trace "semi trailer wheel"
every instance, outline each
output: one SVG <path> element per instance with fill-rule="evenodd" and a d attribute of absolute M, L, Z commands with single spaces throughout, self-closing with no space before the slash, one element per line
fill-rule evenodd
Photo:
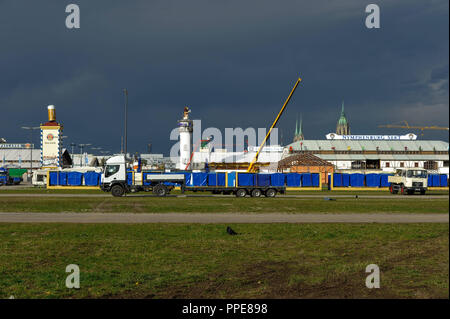
<path fill-rule="evenodd" d="M 262 193 L 260 189 L 253 189 L 251 193 L 251 197 L 260 197 Z"/>
<path fill-rule="evenodd" d="M 268 189 L 265 194 L 266 197 L 275 197 L 276 195 L 276 190 L 274 189 Z"/>
<path fill-rule="evenodd" d="M 122 186 L 120 185 L 114 185 L 111 190 L 111 194 L 115 197 L 119 197 L 123 196 L 124 192 L 124 190 Z"/>
<path fill-rule="evenodd" d="M 245 197 L 247 195 L 247 191 L 244 189 L 238 189 L 236 192 L 236 197 Z"/>
<path fill-rule="evenodd" d="M 157 185 L 156 185 L 153 190 L 154 194 L 155 194 L 160 197 L 163 197 L 167 195 L 168 191 L 166 186 L 161 184 Z"/>

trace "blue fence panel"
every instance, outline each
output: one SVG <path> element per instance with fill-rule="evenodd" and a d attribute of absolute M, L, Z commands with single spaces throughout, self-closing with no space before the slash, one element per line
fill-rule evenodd
<path fill-rule="evenodd" d="M 440 178 L 438 174 L 433 174 L 432 177 L 432 181 L 433 187 L 439 187 L 440 185 Z"/>
<path fill-rule="evenodd" d="M 270 175 L 272 176 L 270 177 L 271 181 L 271 185 L 274 186 L 284 186 L 286 182 L 286 175 L 282 173 L 275 173 Z"/>
<path fill-rule="evenodd" d="M 433 179 L 431 174 L 428 175 L 428 179 L 427 183 L 428 187 L 432 187 L 433 185 L 432 186 L 433 182 Z"/>
<path fill-rule="evenodd" d="M 316 173 L 315 173 L 311 175 L 312 179 L 312 186 L 315 187 L 319 187 L 320 183 L 320 175 Z"/>
<path fill-rule="evenodd" d="M 96 172 L 86 172 L 85 174 L 84 172 L 84 177 L 85 185 L 88 186 L 99 186 L 100 174 Z"/>
<path fill-rule="evenodd" d="M 290 173 L 286 174 L 286 185 L 289 187 L 300 187 L 301 185 L 301 174 L 295 173 Z"/>
<path fill-rule="evenodd" d="M 350 174 L 344 173 L 342 175 L 342 186 L 345 187 L 349 187 L 350 185 Z"/>
<path fill-rule="evenodd" d="M 350 185 L 353 187 L 363 187 L 364 185 L 364 175 L 359 173 L 353 173 L 355 174 L 350 174 Z"/>
<path fill-rule="evenodd" d="M 369 187 L 379 187 L 381 184 L 381 179 L 380 174 L 370 173 L 365 176 L 366 178 L 366 186 Z"/>
<path fill-rule="evenodd" d="M 380 183 L 381 187 L 389 187 L 390 185 L 390 183 L 388 181 L 388 177 L 393 175 L 387 174 L 381 174 L 380 177 Z"/>
<path fill-rule="evenodd" d="M 59 176 L 58 185 L 64 186 L 67 185 L 67 172 L 59 172 Z"/>
<path fill-rule="evenodd" d="M 441 174 L 440 177 L 440 186 L 443 187 L 447 187 L 448 185 L 448 179 L 446 174 Z"/>
<path fill-rule="evenodd" d="M 58 172 L 54 171 L 56 172 L 49 172 L 49 185 L 51 186 L 58 185 Z"/>
<path fill-rule="evenodd" d="M 343 186 L 343 181 L 342 174 L 338 173 L 333 173 L 333 186 L 335 187 L 339 187 Z"/>
<path fill-rule="evenodd" d="M 196 172 L 198 173 L 192 173 L 193 177 L 193 186 L 207 186 L 207 175 L 209 174 L 201 172 Z"/>
<path fill-rule="evenodd" d="M 238 186 L 254 186 L 255 184 L 255 174 L 251 173 L 238 173 Z"/>
<path fill-rule="evenodd" d="M 83 174 L 79 172 L 68 172 L 67 175 L 67 184 L 71 186 L 81 186 L 82 184 L 82 180 Z"/>
<path fill-rule="evenodd" d="M 302 184 L 301 182 L 302 187 L 311 187 L 313 185 L 312 182 L 312 174 L 310 173 L 303 173 L 301 178 L 302 180 Z"/>
<path fill-rule="evenodd" d="M 271 174 L 258 174 L 256 175 L 257 181 L 257 186 L 263 186 L 261 187 L 270 186 L 271 182 Z"/>

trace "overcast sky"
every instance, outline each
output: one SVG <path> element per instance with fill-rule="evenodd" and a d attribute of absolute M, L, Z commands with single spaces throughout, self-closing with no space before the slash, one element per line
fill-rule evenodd
<path fill-rule="evenodd" d="M 128 151 L 145 152 L 147 143 L 153 143 L 153 152 L 167 154 L 174 142 L 169 140 L 170 131 L 175 127 L 185 105 L 192 109 L 191 118 L 201 119 L 203 128 L 212 127 L 269 127 L 298 77 L 303 79 L 279 124 L 285 144 L 292 142 L 297 114 L 303 115 L 305 139 L 323 139 L 327 133 L 334 132 L 343 99 L 352 134 L 395 134 L 408 132 L 404 130 L 380 129 L 377 125 L 407 121 L 412 125 L 433 125 L 448 126 L 449 108 L 449 2 L 433 0 L 376 1 L 381 11 L 381 29 L 365 28 L 365 7 L 372 1 L 228 0 L 129 0 L 90 0 L 50 1 L 0 0 L 0 136 L 11 142 L 29 141 L 28 133 L 19 128 L 24 125 L 38 125 L 47 120 L 46 105 L 56 105 L 57 120 L 63 123 L 68 143 L 91 143 L 106 150 L 118 152 L 123 131 L 123 87 L 129 90 Z M 65 6 L 71 3 L 78 4 L 81 10 L 81 28 L 69 30 L 65 25 Z M 426 131 L 422 138 L 448 141 L 448 131 Z M 33 142 L 39 142 L 37 133 Z"/>

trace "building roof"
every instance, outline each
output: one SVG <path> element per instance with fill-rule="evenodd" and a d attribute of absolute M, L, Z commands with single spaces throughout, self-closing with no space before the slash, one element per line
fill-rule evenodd
<path fill-rule="evenodd" d="M 294 151 L 302 150 L 307 151 L 333 150 L 340 151 L 376 151 L 378 146 L 379 151 L 427 151 L 442 151 L 449 152 L 449 143 L 443 141 L 421 140 L 409 141 L 411 140 L 304 140 L 300 142 L 293 142 L 285 147 L 289 149 L 291 146 Z"/>
<path fill-rule="evenodd" d="M 288 168 L 294 166 L 332 166 L 332 164 L 321 158 L 312 154 L 308 153 L 302 153 L 300 154 L 292 155 L 283 159 L 278 162 L 278 168 Z"/>

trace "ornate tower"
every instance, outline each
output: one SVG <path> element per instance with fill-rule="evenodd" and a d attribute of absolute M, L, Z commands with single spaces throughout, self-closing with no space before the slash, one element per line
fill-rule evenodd
<path fill-rule="evenodd" d="M 349 135 L 351 134 L 350 130 L 350 126 L 345 115 L 344 108 L 344 102 L 342 102 L 342 106 L 341 113 L 339 120 L 338 119 L 336 130 L 336 134 L 341 135 Z"/>
<path fill-rule="evenodd" d="M 55 109 L 55 105 L 49 105 L 47 109 L 48 109 L 48 122 L 40 125 L 41 131 L 41 166 L 44 168 L 57 168 L 61 166 L 62 133 L 63 129 L 62 125 L 56 121 Z"/>
<path fill-rule="evenodd" d="M 296 125 L 295 133 L 294 137 L 293 142 L 301 141 L 304 140 L 304 136 L 302 130 L 303 130 L 302 123 L 302 119 L 300 116 L 300 125 L 298 124 L 298 120 L 297 118 Z"/>
<path fill-rule="evenodd" d="M 180 137 L 180 169 L 185 169 L 189 162 L 192 150 L 191 138 L 193 130 L 193 121 L 189 117 L 190 109 L 186 106 L 183 113 L 183 118 L 180 120 L 178 120 L 179 131 Z"/>

